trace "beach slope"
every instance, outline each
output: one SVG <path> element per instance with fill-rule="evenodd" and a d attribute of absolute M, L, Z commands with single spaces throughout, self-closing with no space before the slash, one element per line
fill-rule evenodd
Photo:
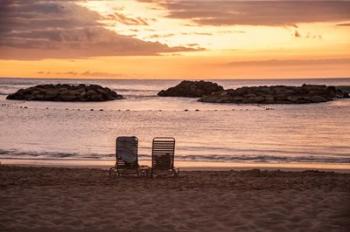
<path fill-rule="evenodd" d="M 168 231 L 334 231 L 350 231 L 350 174 L 312 171 L 298 172 L 266 171 L 192 171 L 182 172 L 180 178 L 136 178 L 132 177 L 110 178 L 106 170 L 96 169 L 86 169 L 6 166 L 2 165 L 0 169 L 0 231 Z"/>

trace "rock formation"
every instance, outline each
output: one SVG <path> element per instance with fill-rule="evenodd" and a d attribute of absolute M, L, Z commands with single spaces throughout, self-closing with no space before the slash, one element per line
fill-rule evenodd
<path fill-rule="evenodd" d="M 174 87 L 168 88 L 170 89 L 160 91 L 157 96 L 172 97 L 194 97 L 192 98 L 201 97 L 219 91 L 224 91 L 223 87 L 215 83 L 206 81 L 182 81 L 181 83 Z"/>
<path fill-rule="evenodd" d="M 337 89 L 341 91 L 350 95 L 350 86 L 346 86 L 344 85 L 342 86 L 336 86 Z"/>
<path fill-rule="evenodd" d="M 270 86 L 248 87 L 244 87 L 236 89 L 230 89 L 213 93 L 207 96 L 204 96 L 198 100 L 202 102 L 219 103 L 227 103 L 250 104 L 296 104 L 317 103 L 331 101 L 337 98 L 345 98 L 349 97 L 349 94 L 342 90 L 332 86 L 318 85 L 307 85 L 305 84 L 299 87 L 291 86 Z"/>
<path fill-rule="evenodd" d="M 101 101 L 107 101 L 111 100 L 122 99 L 123 97 L 110 89 L 102 87 L 98 85 L 85 85 L 83 84 L 77 85 L 59 84 L 55 85 L 51 84 L 47 84 L 45 85 L 38 85 L 36 86 L 18 90 L 16 93 L 11 94 L 7 96 L 7 99 L 12 100 L 17 100 L 40 101 L 51 101 L 78 102 Z"/>

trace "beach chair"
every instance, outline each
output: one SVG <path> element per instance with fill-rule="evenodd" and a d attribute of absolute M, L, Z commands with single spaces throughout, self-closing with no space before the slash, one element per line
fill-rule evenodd
<path fill-rule="evenodd" d="M 157 137 L 153 139 L 152 146 L 152 163 L 151 176 L 163 174 L 170 174 L 173 176 L 177 176 L 179 171 L 175 169 L 174 165 L 175 143 L 175 139 L 170 137 Z"/>
<path fill-rule="evenodd" d="M 121 136 L 123 137 L 118 137 L 116 140 L 116 162 L 115 167 L 111 168 L 110 171 L 110 175 L 115 174 L 118 176 L 125 175 L 135 175 L 139 176 L 140 175 L 139 171 L 138 156 L 138 138 L 134 136 L 129 137 L 125 136 Z"/>

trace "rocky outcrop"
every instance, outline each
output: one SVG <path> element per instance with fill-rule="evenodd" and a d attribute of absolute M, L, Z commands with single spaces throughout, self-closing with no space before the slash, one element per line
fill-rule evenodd
<path fill-rule="evenodd" d="M 305 85 L 305 84 L 300 87 L 290 86 L 270 86 L 248 87 L 244 87 L 236 89 L 230 89 L 219 92 L 214 93 L 210 95 L 201 98 L 198 100 L 202 102 L 219 103 L 227 103 L 250 104 L 297 104 L 316 103 L 325 102 L 333 100 L 337 98 L 346 98 L 350 95 L 338 88 L 332 86 L 318 85 Z"/>
<path fill-rule="evenodd" d="M 181 83 L 174 87 L 168 88 L 170 89 L 160 91 L 157 96 L 172 97 L 194 97 L 192 98 L 201 97 L 219 91 L 224 91 L 223 87 L 215 83 L 206 81 L 182 81 Z"/>
<path fill-rule="evenodd" d="M 337 89 L 343 92 L 348 94 L 349 96 L 350 94 L 350 86 L 336 86 Z"/>
<path fill-rule="evenodd" d="M 13 100 L 17 100 L 40 101 L 51 101 L 78 102 L 101 101 L 107 101 L 111 100 L 122 99 L 123 97 L 110 89 L 102 87 L 98 85 L 86 85 L 82 84 L 78 85 L 58 84 L 56 85 L 48 84 L 46 85 L 39 85 L 25 89 L 19 89 L 16 93 L 8 95 L 6 99 Z"/>

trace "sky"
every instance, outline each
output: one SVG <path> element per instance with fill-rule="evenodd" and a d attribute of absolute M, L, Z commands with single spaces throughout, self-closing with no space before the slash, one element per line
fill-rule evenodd
<path fill-rule="evenodd" d="M 145 79 L 270 79 L 350 77 L 350 1 L 331 0 L 327 1 L 301 0 L 294 1 L 280 0 L 271 1 L 201 0 L 41 0 L 34 1 L 21 0 L 0 0 L 0 77 L 72 78 Z"/>

